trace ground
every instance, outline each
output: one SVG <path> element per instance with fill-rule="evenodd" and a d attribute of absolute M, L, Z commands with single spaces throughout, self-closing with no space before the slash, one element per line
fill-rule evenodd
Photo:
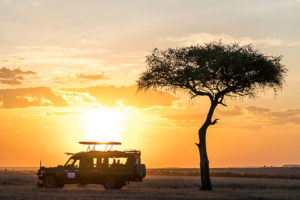
<path fill-rule="evenodd" d="M 11 199 L 20 200 L 25 199 L 66 200 L 75 200 L 84 199 L 88 200 L 101 199 L 120 199 L 124 200 L 129 199 L 209 199 L 214 200 L 227 199 L 272 200 L 286 200 L 300 199 L 300 179 L 277 179 L 255 178 L 217 177 L 213 177 L 212 182 L 214 187 L 214 191 L 199 191 L 199 177 L 183 176 L 156 176 L 150 175 L 141 183 L 131 183 L 120 190 L 105 191 L 103 187 L 99 185 L 89 185 L 82 187 L 78 185 L 67 185 L 62 189 L 53 189 L 37 188 L 36 185 L 37 178 L 33 171 L 19 172 L 21 171 L 0 171 L 0 200 L 7 200 Z"/>

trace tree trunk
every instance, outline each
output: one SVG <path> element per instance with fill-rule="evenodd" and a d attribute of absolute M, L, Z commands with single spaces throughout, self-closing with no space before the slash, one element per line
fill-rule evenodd
<path fill-rule="evenodd" d="M 201 188 L 203 190 L 212 190 L 212 187 L 210 177 L 209 166 L 209 162 L 206 149 L 206 136 L 207 126 L 206 128 L 205 125 L 200 128 L 199 133 L 200 142 L 201 143 L 197 144 L 199 150 L 200 158 L 200 164 L 201 182 L 202 183 Z"/>
<path fill-rule="evenodd" d="M 200 164 L 201 180 L 202 186 L 201 184 L 201 189 L 204 190 L 212 190 L 212 187 L 210 177 L 209 166 L 209 162 L 207 154 L 206 145 L 206 136 L 207 130 L 209 126 L 216 123 L 216 121 L 212 123 L 211 120 L 215 109 L 217 105 L 217 102 L 213 102 L 212 100 L 211 106 L 208 113 L 205 121 L 201 128 L 200 128 L 198 132 L 199 140 L 199 144 L 196 144 L 199 150 L 200 158 Z"/>

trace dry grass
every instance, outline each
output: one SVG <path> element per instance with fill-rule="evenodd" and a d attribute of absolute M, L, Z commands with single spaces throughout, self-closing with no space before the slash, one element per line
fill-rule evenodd
<path fill-rule="evenodd" d="M 300 168 L 298 167 L 290 168 L 292 167 L 286 168 L 288 167 L 257 167 L 255 168 L 211 168 L 210 171 L 212 177 L 234 177 L 257 178 L 269 178 L 290 179 L 300 179 Z M 151 175 L 158 175 L 179 176 L 199 176 L 201 171 L 197 168 L 155 168 L 153 169 L 149 169 L 148 168 L 147 173 Z"/>
<path fill-rule="evenodd" d="M 99 199 L 184 199 L 235 199 L 264 200 L 268 199 L 273 200 L 295 199 L 300 199 L 300 180 L 280 179 L 245 178 L 226 178 L 216 177 L 212 179 L 214 188 L 212 192 L 198 190 L 200 179 L 197 177 L 186 177 L 182 176 L 178 177 L 172 176 L 150 176 L 145 179 L 143 183 L 132 183 L 128 185 L 121 190 L 111 191 L 105 191 L 102 186 L 96 185 L 88 185 L 85 187 L 80 187 L 76 185 L 67 185 L 62 189 L 37 189 L 36 184 L 37 178 L 35 174 L 31 172 L 0 172 L 0 200 L 13 199 L 17 200 L 26 199 L 64 200 L 63 199 L 73 200 L 86 199 L 90 200 Z"/>

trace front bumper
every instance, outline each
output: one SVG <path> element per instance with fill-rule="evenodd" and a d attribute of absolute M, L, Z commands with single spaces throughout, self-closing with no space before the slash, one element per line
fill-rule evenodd
<path fill-rule="evenodd" d="M 37 183 L 37 187 L 43 187 L 44 185 L 43 180 L 39 179 Z"/>
<path fill-rule="evenodd" d="M 38 178 L 37 185 L 39 187 L 43 187 L 44 185 L 43 178 L 44 180 L 44 172 L 43 174 L 41 169 L 39 169 L 37 173 Z"/>
<path fill-rule="evenodd" d="M 39 176 L 38 174 L 38 179 L 43 179 L 44 177 L 44 175 L 40 174 Z"/>

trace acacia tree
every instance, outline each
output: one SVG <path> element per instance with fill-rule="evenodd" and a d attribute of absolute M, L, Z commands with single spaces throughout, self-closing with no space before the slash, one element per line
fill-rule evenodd
<path fill-rule="evenodd" d="M 273 88 L 275 92 L 283 85 L 287 70 L 281 63 L 281 56 L 266 56 L 256 50 L 250 45 L 241 46 L 237 44 L 225 44 L 221 42 L 213 42 L 200 46 L 192 46 L 180 48 L 163 50 L 154 49 L 152 53 L 146 57 L 146 70 L 142 73 L 137 81 L 139 90 L 144 89 L 158 89 L 162 90 L 167 89 L 175 90 L 180 89 L 188 91 L 192 98 L 200 96 L 207 96 L 210 100 L 210 106 L 205 120 L 198 132 L 199 139 L 199 143 L 196 143 L 200 155 L 201 189 L 206 190 L 212 190 L 209 169 L 209 162 L 206 147 L 206 135 L 208 127 L 216 124 L 218 119 L 213 119 L 213 115 L 216 108 L 219 104 L 225 106 L 224 97 L 240 97 L 249 96 L 254 97 L 258 91 L 263 90 L 267 87 Z"/>

